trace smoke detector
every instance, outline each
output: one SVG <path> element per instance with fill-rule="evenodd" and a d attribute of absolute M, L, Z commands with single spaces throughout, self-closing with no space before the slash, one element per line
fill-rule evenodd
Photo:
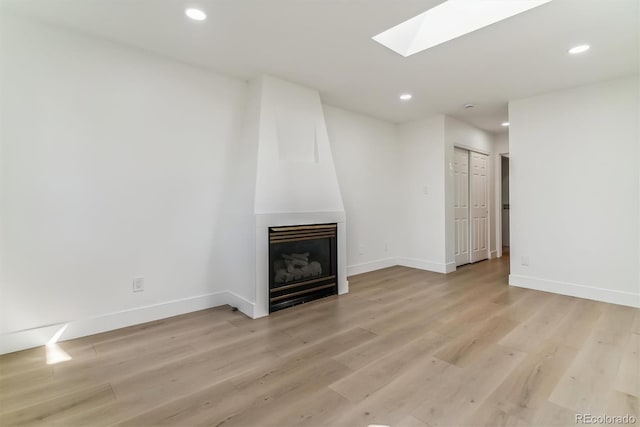
<path fill-rule="evenodd" d="M 466 109 L 468 109 L 475 108 L 475 104 L 469 103 L 467 103 L 462 106 Z"/>

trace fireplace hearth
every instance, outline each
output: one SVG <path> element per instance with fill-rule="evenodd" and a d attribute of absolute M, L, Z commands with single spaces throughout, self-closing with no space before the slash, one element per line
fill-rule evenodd
<path fill-rule="evenodd" d="M 337 294 L 337 223 L 330 224 L 319 224 L 275 227 L 269 227 L 269 313 L 328 296 Z"/>

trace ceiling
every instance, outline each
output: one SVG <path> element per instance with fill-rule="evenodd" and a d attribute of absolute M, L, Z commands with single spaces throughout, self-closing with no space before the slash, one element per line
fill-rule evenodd
<path fill-rule="evenodd" d="M 437 113 L 448 114 L 489 131 L 503 132 L 500 122 L 507 120 L 507 101 L 639 72 L 639 0 L 556 0 L 524 13 L 407 58 L 401 56 L 373 41 L 371 37 L 442 2 L 438 0 L 64 0 L 2 0 L 3 9 L 134 46 L 185 62 L 248 80 L 264 72 L 317 89 L 326 103 L 398 123 Z M 203 22 L 190 21 L 184 14 L 185 7 L 197 7 L 206 11 L 208 19 Z M 592 50 L 579 56 L 567 55 L 568 47 L 589 42 Z M 414 97 L 410 102 L 401 102 L 398 95 L 409 91 Z M 463 109 L 463 103 L 475 103 L 477 108 Z"/>

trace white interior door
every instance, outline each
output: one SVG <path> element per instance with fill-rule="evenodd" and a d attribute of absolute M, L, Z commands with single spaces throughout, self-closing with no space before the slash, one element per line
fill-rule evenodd
<path fill-rule="evenodd" d="M 463 149 L 455 148 L 454 157 L 454 176 L 455 188 L 454 207 L 455 229 L 455 257 L 456 267 L 470 262 L 469 241 L 469 151 Z"/>
<path fill-rule="evenodd" d="M 488 258 L 488 205 L 489 201 L 488 188 L 488 156 L 470 151 L 470 210 L 471 262 L 476 262 Z"/>

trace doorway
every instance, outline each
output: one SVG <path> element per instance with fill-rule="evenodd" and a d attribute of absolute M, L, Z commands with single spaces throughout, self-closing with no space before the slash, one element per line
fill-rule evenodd
<path fill-rule="evenodd" d="M 454 218 L 455 240 L 455 258 L 456 266 L 477 262 L 488 258 L 489 228 L 489 188 L 488 169 L 489 159 L 487 155 L 460 148 L 454 147 Z"/>
<path fill-rule="evenodd" d="M 501 216 L 502 254 L 509 254 L 510 240 L 510 212 L 509 189 L 509 159 L 508 155 L 501 155 L 501 199 L 502 203 L 501 210 Z"/>

